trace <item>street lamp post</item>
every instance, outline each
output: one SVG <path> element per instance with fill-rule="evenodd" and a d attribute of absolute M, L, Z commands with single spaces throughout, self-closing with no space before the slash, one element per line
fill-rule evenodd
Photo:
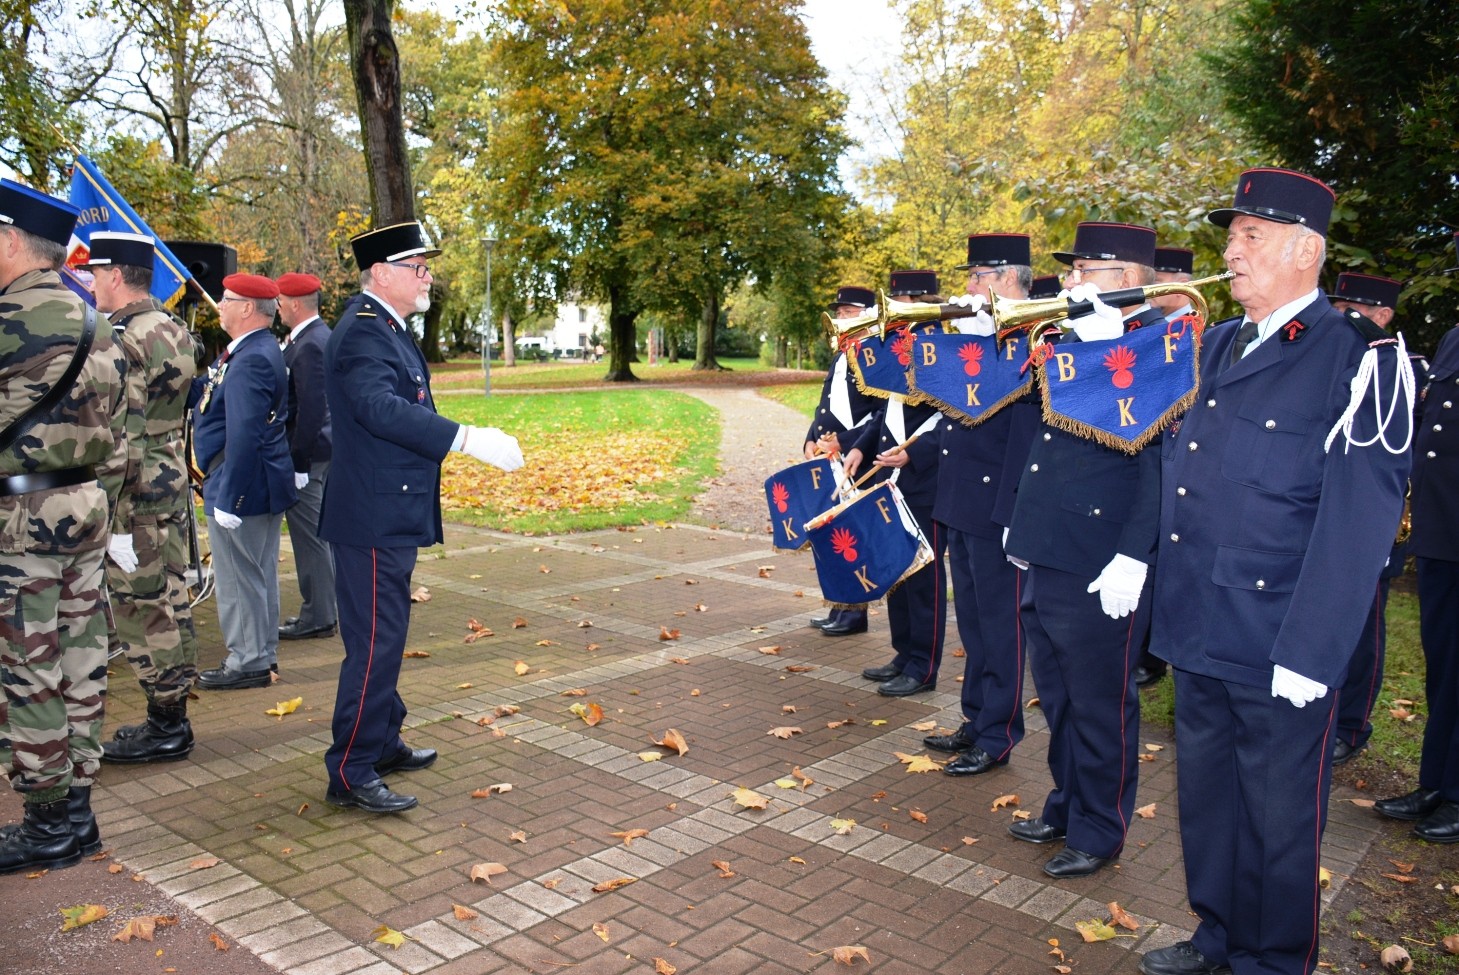
<path fill-rule="evenodd" d="M 492 255 L 497 240 L 492 237 L 485 237 L 480 239 L 486 251 L 486 320 L 482 338 L 482 364 L 484 380 L 484 394 L 489 397 L 491 393 L 490 347 L 494 324 L 492 300 Z"/>

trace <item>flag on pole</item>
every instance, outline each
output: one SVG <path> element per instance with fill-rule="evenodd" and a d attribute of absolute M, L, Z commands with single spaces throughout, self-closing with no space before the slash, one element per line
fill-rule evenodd
<path fill-rule="evenodd" d="M 93 233 L 100 231 L 124 232 L 150 235 L 155 241 L 151 295 L 164 304 L 170 303 L 180 296 L 191 276 L 185 264 L 176 258 L 158 236 L 119 194 L 95 165 L 84 156 L 78 155 L 73 169 L 70 202 L 81 211 L 68 250 L 67 265 L 73 268 L 85 263 L 90 255 L 89 242 Z"/>

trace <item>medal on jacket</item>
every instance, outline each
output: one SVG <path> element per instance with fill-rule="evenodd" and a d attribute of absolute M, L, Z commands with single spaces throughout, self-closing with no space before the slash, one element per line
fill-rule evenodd
<path fill-rule="evenodd" d="M 210 379 L 206 384 L 199 401 L 198 410 L 200 414 L 205 413 L 210 405 L 212 395 L 215 387 L 221 384 L 225 376 L 228 365 L 225 361 L 210 371 Z"/>

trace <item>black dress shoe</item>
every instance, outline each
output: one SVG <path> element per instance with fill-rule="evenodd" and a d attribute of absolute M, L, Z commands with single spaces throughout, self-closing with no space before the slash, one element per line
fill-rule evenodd
<path fill-rule="evenodd" d="M 1046 874 L 1057 879 L 1089 876 L 1096 872 L 1109 862 L 1111 858 L 1095 856 L 1066 846 L 1063 850 L 1053 856 L 1045 865 L 1043 869 Z"/>
<path fill-rule="evenodd" d="M 283 625 L 290 625 L 298 623 L 300 617 L 296 616 L 290 616 L 283 621 Z"/>
<path fill-rule="evenodd" d="M 1390 818 L 1408 821 L 1416 821 L 1424 819 L 1436 811 L 1443 802 L 1437 790 L 1430 790 L 1420 787 L 1405 795 L 1379 800 L 1374 805 L 1374 809 L 1381 814 Z"/>
<path fill-rule="evenodd" d="M 893 679 L 901 674 L 901 670 L 892 663 L 880 666 L 865 668 L 862 672 L 863 679 L 879 682 L 883 682 Z"/>
<path fill-rule="evenodd" d="M 1459 802 L 1445 801 L 1432 813 L 1416 825 L 1412 831 L 1415 836 L 1429 842 L 1445 844 L 1459 842 Z"/>
<path fill-rule="evenodd" d="M 267 669 L 252 671 L 234 671 L 224 667 L 202 671 L 198 676 L 197 685 L 206 689 L 220 690 L 265 687 L 271 683 L 271 672 Z"/>
<path fill-rule="evenodd" d="M 382 759 L 374 765 L 374 770 L 382 776 L 395 772 L 405 772 L 425 769 L 434 764 L 439 754 L 433 749 L 414 749 L 408 748 L 386 759 Z"/>
<path fill-rule="evenodd" d="M 945 774 L 956 776 L 966 776 L 977 775 L 1007 764 L 1008 758 L 995 759 L 979 746 L 974 745 L 959 755 L 942 769 Z"/>
<path fill-rule="evenodd" d="M 377 779 L 369 783 L 346 790 L 327 789 L 325 800 L 333 806 L 358 808 L 364 811 L 374 813 L 397 813 L 413 808 L 419 804 L 417 797 L 393 793 L 382 780 Z"/>
<path fill-rule="evenodd" d="M 1167 672 L 1167 667 L 1163 664 L 1158 667 L 1149 667 L 1142 665 L 1136 667 L 1133 673 L 1134 680 L 1136 687 L 1145 687 L 1155 684 L 1164 677 Z"/>
<path fill-rule="evenodd" d="M 833 636 L 841 636 L 865 633 L 868 629 L 868 624 L 865 616 L 858 619 L 836 621 L 821 627 L 821 631 L 824 635 Z"/>
<path fill-rule="evenodd" d="M 932 691 L 936 689 L 936 681 L 920 682 L 909 674 L 903 673 L 879 685 L 877 691 L 879 695 L 890 697 L 904 697 L 919 693 Z"/>
<path fill-rule="evenodd" d="M 949 735 L 930 735 L 923 739 L 924 746 L 930 749 L 954 753 L 963 752 L 975 746 L 975 741 L 961 729 Z"/>
<path fill-rule="evenodd" d="M 1366 742 L 1355 746 L 1343 740 L 1339 739 L 1334 743 L 1332 755 L 1332 766 L 1338 766 L 1346 763 L 1368 746 Z"/>
<path fill-rule="evenodd" d="M 808 621 L 808 625 L 815 628 L 822 628 L 832 623 L 833 621 L 832 617 L 823 617 L 813 618 Z"/>
<path fill-rule="evenodd" d="M 1226 965 L 1218 965 L 1211 962 L 1189 941 L 1181 941 L 1171 946 L 1147 952 L 1139 961 L 1139 971 L 1145 975 L 1230 975 L 1232 969 Z"/>
<path fill-rule="evenodd" d="M 1015 822 L 1008 826 L 1008 832 L 1017 839 L 1034 844 L 1044 844 L 1064 839 L 1066 835 L 1066 830 L 1048 825 L 1040 818 L 1035 818 L 1030 820 Z"/>
<path fill-rule="evenodd" d="M 330 637 L 334 636 L 336 632 L 336 624 L 330 624 L 319 626 L 301 627 L 297 620 L 279 627 L 278 632 L 279 639 L 290 640 Z"/>

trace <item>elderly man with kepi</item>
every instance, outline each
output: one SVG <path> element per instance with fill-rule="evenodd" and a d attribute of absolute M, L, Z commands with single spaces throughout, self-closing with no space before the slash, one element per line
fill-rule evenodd
<path fill-rule="evenodd" d="M 1243 315 L 1205 331 L 1198 399 L 1165 443 L 1152 647 L 1175 671 L 1179 814 L 1189 901 L 1199 923 L 1191 940 L 1144 954 L 1139 966 L 1144 975 L 1310 975 L 1318 961 L 1320 847 L 1330 778 L 1336 695 L 1327 692 L 1341 683 L 1391 545 L 1403 501 L 1411 404 L 1392 394 L 1407 369 L 1400 342 L 1360 315 L 1337 312 L 1318 286 L 1335 195 L 1324 183 L 1302 173 L 1261 167 L 1241 174 L 1232 207 L 1212 211 L 1210 221 L 1228 230 L 1225 258 Z"/>
<path fill-rule="evenodd" d="M 116 513 L 107 571 L 113 621 L 112 652 L 124 652 L 147 698 L 146 721 L 121 727 L 103 747 L 105 761 L 120 763 L 183 760 L 195 744 L 186 705 L 197 676 L 198 647 L 186 578 L 189 544 L 189 506 L 191 499 L 184 434 L 188 391 L 197 368 L 198 343 L 186 326 L 150 295 L 156 241 L 148 235 L 100 231 L 91 234 L 85 267 L 91 272 L 98 311 L 108 314 L 113 333 L 126 358 L 125 383 L 127 406 L 127 475 Z"/>
<path fill-rule="evenodd" d="M 231 341 L 210 370 L 194 413 L 194 452 L 205 477 L 203 489 L 216 581 L 219 623 L 228 653 L 221 666 L 201 673 L 198 685 L 214 691 L 268 686 L 277 667 L 279 601 L 278 560 L 282 514 L 297 498 L 285 434 L 287 378 L 281 353 L 269 330 L 277 308 L 278 286 L 268 277 L 243 273 L 226 276 L 218 316 Z"/>
<path fill-rule="evenodd" d="M 443 542 L 440 497 L 441 462 L 449 451 L 458 450 L 509 472 L 524 464 L 516 439 L 496 429 L 464 426 L 437 414 L 430 388 L 428 366 L 406 319 L 429 309 L 431 277 L 427 260 L 442 252 L 428 243 L 420 223 L 410 221 L 367 232 L 351 240 L 364 294 L 351 300 L 329 339 L 325 352 L 326 388 L 334 434 L 333 474 L 325 490 L 320 535 L 333 545 L 336 563 L 336 595 L 344 650 L 332 723 L 334 741 L 325 754 L 328 803 L 375 813 L 397 813 L 418 805 L 417 798 L 391 791 L 381 776 L 427 768 L 437 760 L 436 750 L 409 748 L 399 735 L 407 710 L 396 688 L 410 619 L 410 579 L 420 547 Z"/>
<path fill-rule="evenodd" d="M 319 537 L 318 527 L 331 461 L 332 433 L 325 391 L 324 351 L 331 332 L 319 316 L 321 280 L 312 274 L 292 272 L 278 277 L 280 321 L 291 330 L 283 342 L 283 358 L 288 371 L 289 411 L 286 427 L 299 501 L 285 512 L 302 601 L 299 613 L 279 627 L 279 639 L 292 640 L 334 635 L 336 624 L 335 582 L 333 556 L 329 543 Z"/>
<path fill-rule="evenodd" d="M 22 823 L 0 829 L 0 874 L 67 867 L 102 847 L 90 804 L 91 788 L 100 767 L 108 643 L 103 562 L 126 464 L 123 359 L 109 332 L 58 276 L 79 211 L 74 206 L 8 180 L 0 180 L 0 526 L 0 631 L 5 639 L 0 655 L 0 772 L 25 799 Z"/>

